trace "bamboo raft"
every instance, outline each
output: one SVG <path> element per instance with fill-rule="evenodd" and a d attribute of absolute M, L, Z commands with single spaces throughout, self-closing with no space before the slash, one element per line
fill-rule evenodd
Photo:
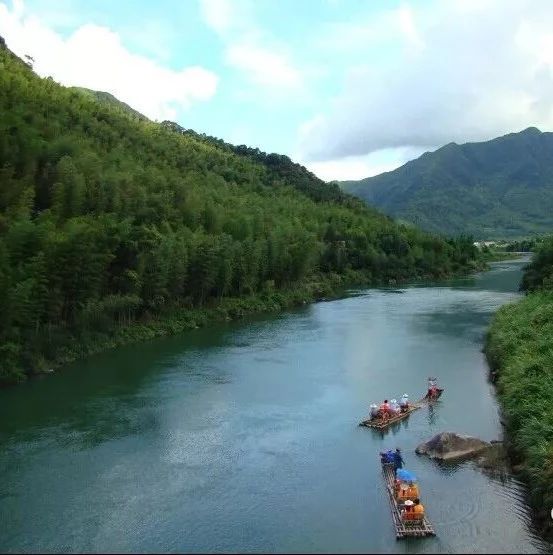
<path fill-rule="evenodd" d="M 382 468 L 392 515 L 392 517 L 396 533 L 396 539 L 401 539 L 405 537 L 424 537 L 436 535 L 432 525 L 425 514 L 422 520 L 418 521 L 413 520 L 409 521 L 403 521 L 401 517 L 400 509 L 394 495 L 394 464 L 382 463 Z"/>
<path fill-rule="evenodd" d="M 367 419 L 360 422 L 359 426 L 363 426 L 378 429 L 384 429 L 393 424 L 407 418 L 411 413 L 420 408 L 425 404 L 429 403 L 438 399 L 441 395 L 443 391 L 443 388 L 437 388 L 435 397 L 430 398 L 428 393 L 416 403 L 410 404 L 407 410 L 398 414 L 398 415 L 392 417 L 384 418 Z"/>

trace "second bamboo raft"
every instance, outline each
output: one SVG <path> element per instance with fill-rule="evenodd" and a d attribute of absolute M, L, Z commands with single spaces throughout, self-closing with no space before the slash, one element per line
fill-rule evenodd
<path fill-rule="evenodd" d="M 382 469 L 391 510 L 393 523 L 395 528 L 396 535 L 396 539 L 400 539 L 406 537 L 423 537 L 436 535 L 432 525 L 425 514 L 422 520 L 418 521 L 403 521 L 401 517 L 400 509 L 394 495 L 394 465 L 389 463 L 382 463 Z"/>

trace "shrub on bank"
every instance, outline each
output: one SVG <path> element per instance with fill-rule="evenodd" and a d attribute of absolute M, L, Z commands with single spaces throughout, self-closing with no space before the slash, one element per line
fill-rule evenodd
<path fill-rule="evenodd" d="M 519 302 L 501 307 L 489 328 L 486 345 L 486 353 L 491 369 L 497 373 L 497 390 L 504 413 L 513 456 L 528 484 L 531 504 L 536 508 L 539 521 L 547 535 L 553 536 L 553 529 L 550 512 L 553 507 L 553 291 L 541 291 L 529 295 Z"/>

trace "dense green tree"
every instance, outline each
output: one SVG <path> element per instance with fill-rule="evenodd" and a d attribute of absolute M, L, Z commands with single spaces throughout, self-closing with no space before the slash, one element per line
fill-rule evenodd
<path fill-rule="evenodd" d="M 447 241 L 395 223 L 342 191 L 334 184 L 327 184 L 287 157 L 227 143 L 169 123 L 155 124 L 107 94 L 61 87 L 51 79 L 42 79 L 6 48 L 0 47 L 0 318 L 0 383 L 15 381 L 48 361 L 64 360 L 81 345 L 138 322 L 161 321 L 174 311 L 210 306 L 228 296 L 259 296 L 283 287 L 292 292 L 329 274 L 353 275 L 377 283 L 406 278 L 435 277 L 475 267 L 476 254 L 461 240 Z"/>
<path fill-rule="evenodd" d="M 529 265 L 526 267 L 521 286 L 521 290 L 532 291 L 543 289 L 553 289 L 553 236 L 542 242 Z"/>

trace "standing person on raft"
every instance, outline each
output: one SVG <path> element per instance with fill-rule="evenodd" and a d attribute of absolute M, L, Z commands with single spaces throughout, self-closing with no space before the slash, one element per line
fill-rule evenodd
<path fill-rule="evenodd" d="M 396 448 L 396 450 L 393 454 L 394 471 L 394 475 L 398 474 L 397 473 L 397 470 L 403 467 L 404 461 L 402 457 L 401 452 L 399 448 Z"/>
<path fill-rule="evenodd" d="M 428 380 L 428 391 L 427 395 L 429 399 L 434 399 L 437 395 L 437 378 L 433 377 L 429 377 Z"/>

